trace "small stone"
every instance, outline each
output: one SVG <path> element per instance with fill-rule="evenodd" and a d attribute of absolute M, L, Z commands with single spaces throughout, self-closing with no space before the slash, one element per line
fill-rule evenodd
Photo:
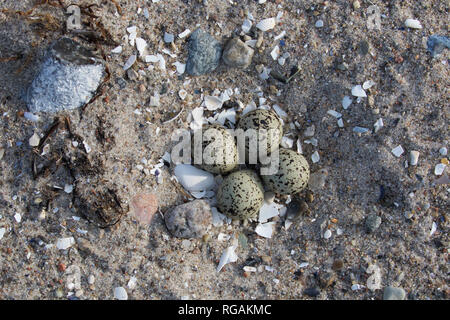
<path fill-rule="evenodd" d="M 383 300 L 405 300 L 406 296 L 406 293 L 403 288 L 400 288 L 388 286 L 389 287 L 385 287 L 383 295 Z"/>
<path fill-rule="evenodd" d="M 0 148 L 0 161 L 2 159 L 5 153 L 5 149 L 4 148 Z"/>
<path fill-rule="evenodd" d="M 357 0 L 355 0 L 353 3 L 353 7 L 356 11 L 357 10 L 360 8 L 360 2 Z"/>
<path fill-rule="evenodd" d="M 339 259 L 338 260 L 334 260 L 332 267 L 332 268 L 334 271 L 338 271 L 342 269 L 344 265 L 343 261 Z"/>
<path fill-rule="evenodd" d="M 443 147 L 439 149 L 439 153 L 443 156 L 446 156 L 448 152 L 447 148 L 445 147 Z"/>
<path fill-rule="evenodd" d="M 172 43 L 174 40 L 174 35 L 166 32 L 164 34 L 164 42 L 167 43 Z"/>
<path fill-rule="evenodd" d="M 325 238 L 323 239 L 329 239 L 332 235 L 332 233 L 330 229 L 327 229 L 324 233 L 323 237 Z"/>
<path fill-rule="evenodd" d="M 186 65 L 186 72 L 190 75 L 197 76 L 212 72 L 218 67 L 222 52 L 222 48 L 219 42 L 207 33 L 200 29 L 198 29 L 192 33 L 189 39 L 188 48 L 188 57 Z"/>
<path fill-rule="evenodd" d="M 304 134 L 306 137 L 310 137 L 314 136 L 315 132 L 315 125 L 311 125 L 310 127 L 307 127 L 304 133 Z"/>
<path fill-rule="evenodd" d="M 133 69 L 129 69 L 126 71 L 128 79 L 132 81 L 134 81 L 138 79 L 139 78 L 139 74 L 134 70 Z"/>
<path fill-rule="evenodd" d="M 254 50 L 248 46 L 238 38 L 232 38 L 227 44 L 224 49 L 222 57 L 224 61 L 228 66 L 233 67 L 244 69 L 250 65 L 254 52 Z"/>
<path fill-rule="evenodd" d="M 334 272 L 326 271 L 319 274 L 319 284 L 321 288 L 325 289 L 331 286 L 336 280 L 336 276 Z"/>
<path fill-rule="evenodd" d="M 130 207 L 130 211 L 133 217 L 139 222 L 145 225 L 151 224 L 152 219 L 158 208 L 158 200 L 156 195 L 149 193 L 142 193 L 144 194 L 139 194 L 134 197 L 131 202 Z"/>
<path fill-rule="evenodd" d="M 31 112 L 56 112 L 78 108 L 86 104 L 94 95 L 101 81 L 105 74 L 105 67 L 103 61 L 96 56 L 89 50 L 83 47 L 78 43 L 68 38 L 61 38 L 52 44 L 48 51 L 45 59 L 38 74 L 32 82 L 25 95 L 25 100 Z"/>
<path fill-rule="evenodd" d="M 89 275 L 88 279 L 88 283 L 91 285 L 95 283 L 95 279 L 94 275 L 90 274 L 92 275 Z"/>
<path fill-rule="evenodd" d="M 323 20 L 319 20 L 315 23 L 315 27 L 317 28 L 321 28 L 325 25 L 324 24 Z"/>
<path fill-rule="evenodd" d="M 63 250 L 67 249 L 72 246 L 75 242 L 74 238 L 73 237 L 69 237 L 67 238 L 61 238 L 57 240 L 56 247 L 61 250 Z"/>
<path fill-rule="evenodd" d="M 209 203 L 204 200 L 195 200 L 175 207 L 166 212 L 164 217 L 167 228 L 173 236 L 181 238 L 201 238 L 206 233 L 212 222 L 212 215 Z"/>
<path fill-rule="evenodd" d="M 409 164 L 415 166 L 416 166 L 418 162 L 419 154 L 420 154 L 419 151 L 414 151 L 414 150 L 410 152 Z"/>
<path fill-rule="evenodd" d="M 427 50 L 430 52 L 432 57 L 434 58 L 441 54 L 444 49 L 446 48 L 450 48 L 450 39 L 445 36 L 433 35 L 428 38 L 427 43 Z"/>
<path fill-rule="evenodd" d="M 64 295 L 64 293 L 62 289 L 60 288 L 58 288 L 55 292 L 56 299 L 57 298 L 62 298 Z"/>
<path fill-rule="evenodd" d="M 319 289 L 315 287 L 313 287 L 305 289 L 303 293 L 306 295 L 310 296 L 311 297 L 316 297 L 320 295 L 320 291 Z"/>
<path fill-rule="evenodd" d="M 416 29 L 422 29 L 422 25 L 421 25 L 420 21 L 419 21 L 415 19 L 406 19 L 405 24 L 406 27 Z"/>
<path fill-rule="evenodd" d="M 380 226 L 382 221 L 380 217 L 375 214 L 372 214 L 367 217 L 365 225 L 367 232 L 369 232 L 370 233 L 375 231 Z"/>

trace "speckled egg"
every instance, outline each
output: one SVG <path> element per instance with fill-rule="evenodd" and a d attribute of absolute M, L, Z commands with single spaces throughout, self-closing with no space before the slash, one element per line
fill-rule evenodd
<path fill-rule="evenodd" d="M 219 210 L 224 214 L 233 219 L 239 219 L 244 220 L 250 218 L 256 218 L 264 200 L 264 190 L 260 179 L 256 173 L 250 170 L 243 170 L 232 173 L 224 179 L 217 192 L 217 202 Z"/>
<path fill-rule="evenodd" d="M 262 175 L 262 178 L 265 185 L 270 190 L 283 195 L 293 195 L 303 190 L 307 186 L 310 174 L 309 164 L 303 156 L 292 150 L 281 148 L 279 150 L 279 167 L 277 172 L 272 175 Z"/>
<path fill-rule="evenodd" d="M 249 129 L 257 130 L 258 135 L 258 139 L 264 143 L 267 141 L 267 148 L 269 154 L 278 148 L 282 138 L 283 131 L 282 124 L 280 120 L 275 112 L 271 110 L 260 109 L 256 109 L 245 114 L 239 121 L 237 128 L 245 131 Z M 268 131 L 272 129 L 277 129 L 278 133 L 271 139 L 269 139 L 268 135 L 258 130 L 260 129 L 264 129 Z M 246 139 L 246 143 L 245 145 L 248 161 L 249 140 Z"/>
<path fill-rule="evenodd" d="M 238 164 L 238 150 L 234 138 L 225 128 L 218 125 L 208 125 L 203 127 L 202 153 L 203 152 L 202 164 L 198 166 L 209 172 L 216 174 L 224 174 L 230 172 L 236 168 Z"/>

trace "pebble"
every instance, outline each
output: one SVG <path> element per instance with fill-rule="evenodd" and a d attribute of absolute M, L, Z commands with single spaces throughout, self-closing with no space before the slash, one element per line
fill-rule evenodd
<path fill-rule="evenodd" d="M 360 2 L 357 0 L 355 0 L 353 3 L 353 8 L 356 10 L 360 8 Z"/>
<path fill-rule="evenodd" d="M 316 20 L 315 27 L 317 28 L 321 28 L 325 25 L 324 24 L 323 20 L 318 20 L 317 22 Z"/>
<path fill-rule="evenodd" d="M 223 56 L 222 57 L 226 65 L 232 67 L 244 69 L 250 65 L 251 63 L 254 52 L 254 50 L 248 46 L 242 41 L 238 38 L 233 38 L 227 43 L 223 52 Z"/>
<path fill-rule="evenodd" d="M 34 79 L 28 89 L 24 98 L 31 112 L 56 112 L 78 108 L 86 104 L 92 98 L 105 74 L 105 67 L 102 60 L 95 58 L 93 53 L 76 42 L 68 38 L 63 37 L 52 44 L 47 52 L 46 58 L 41 66 L 38 74 Z"/>
<path fill-rule="evenodd" d="M 305 289 L 303 293 L 306 295 L 310 296 L 311 297 L 316 297 L 320 295 L 320 291 L 319 289 L 315 287 L 313 287 Z"/>
<path fill-rule="evenodd" d="M 134 70 L 133 69 L 129 69 L 126 71 L 128 79 L 132 81 L 134 81 L 138 79 L 139 78 L 139 74 Z"/>
<path fill-rule="evenodd" d="M 428 38 L 427 43 L 427 49 L 431 54 L 433 58 L 438 56 L 446 48 L 450 48 L 450 40 L 449 38 L 445 36 L 436 35 L 432 35 Z"/>
<path fill-rule="evenodd" d="M 400 288 L 388 286 L 389 287 L 385 287 L 383 294 L 383 300 L 405 300 L 406 296 L 406 293 L 403 288 Z"/>
<path fill-rule="evenodd" d="M 197 168 L 191 165 L 184 164 L 180 164 L 175 167 L 174 172 L 177 178 L 179 183 L 187 190 L 193 192 L 197 192 L 207 190 L 211 190 L 215 183 L 214 176 L 210 173 L 203 170 Z"/>
<path fill-rule="evenodd" d="M 367 97 L 367 95 L 365 91 L 362 87 L 361 85 L 357 85 L 353 87 L 351 92 L 353 96 L 360 97 Z"/>
<path fill-rule="evenodd" d="M 445 147 L 443 147 L 439 149 L 439 153 L 443 156 L 446 156 L 448 152 L 447 148 Z"/>
<path fill-rule="evenodd" d="M 324 233 L 323 237 L 325 238 L 323 239 L 329 239 L 332 235 L 332 233 L 330 229 L 327 229 Z"/>
<path fill-rule="evenodd" d="M 88 283 L 91 285 L 95 283 L 95 276 L 93 275 L 89 275 L 88 279 Z"/>
<path fill-rule="evenodd" d="M 128 300 L 128 295 L 125 289 L 126 288 L 120 287 L 116 287 L 114 290 L 114 298 L 120 300 Z"/>
<path fill-rule="evenodd" d="M 375 214 L 372 214 L 368 216 L 365 223 L 366 230 L 370 233 L 375 231 L 380 226 L 382 221 L 380 217 Z"/>
<path fill-rule="evenodd" d="M 416 151 L 414 150 L 410 152 L 410 156 L 409 161 L 410 165 L 416 166 L 418 163 L 418 159 L 420 154 L 419 151 Z"/>
<path fill-rule="evenodd" d="M 172 43 L 174 40 L 174 35 L 166 32 L 164 34 L 164 42 L 167 43 Z"/>
<path fill-rule="evenodd" d="M 158 208 L 158 200 L 156 194 L 147 193 L 143 193 L 135 196 L 132 200 L 130 206 L 130 211 L 133 217 L 139 222 L 145 225 L 151 224 L 152 219 Z"/>
<path fill-rule="evenodd" d="M 325 289 L 331 286 L 336 280 L 336 276 L 334 272 L 326 271 L 319 274 L 319 284 L 321 288 Z"/>
<path fill-rule="evenodd" d="M 304 201 L 293 200 L 287 205 L 286 218 L 292 221 L 298 220 L 301 217 L 309 215 L 311 211 L 310 210 L 308 204 Z"/>
<path fill-rule="evenodd" d="M 351 105 L 352 101 L 352 99 L 348 96 L 344 96 L 343 100 L 342 101 L 342 106 L 344 110 L 345 108 L 345 110 Z"/>
<path fill-rule="evenodd" d="M 221 58 L 222 48 L 219 42 L 207 33 L 200 29 L 198 29 L 190 35 L 188 46 L 188 57 L 186 65 L 186 72 L 190 75 L 196 76 L 209 73 L 215 70 L 218 66 Z"/>
<path fill-rule="evenodd" d="M 172 235 L 181 238 L 201 238 L 206 233 L 212 222 L 212 215 L 209 203 L 204 200 L 194 200 L 194 201 L 183 204 L 170 209 L 169 211 L 165 213 L 164 217 L 166 225 Z"/>
<path fill-rule="evenodd" d="M 304 135 L 307 137 L 311 137 L 314 136 L 315 132 L 315 125 L 313 125 L 311 126 L 306 128 L 305 133 L 304 131 Z"/>

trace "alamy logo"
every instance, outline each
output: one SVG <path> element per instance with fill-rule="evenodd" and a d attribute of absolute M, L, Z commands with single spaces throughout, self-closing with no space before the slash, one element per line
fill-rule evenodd
<path fill-rule="evenodd" d="M 260 129 L 256 130 L 252 129 L 245 130 L 241 129 L 221 129 L 213 127 L 204 130 L 200 129 L 191 133 L 189 130 L 181 129 L 176 130 L 171 136 L 172 142 L 179 142 L 172 148 L 171 157 L 172 161 L 176 164 L 182 163 L 187 164 L 205 165 L 244 164 L 254 165 L 259 164 L 261 175 L 271 175 L 277 173 L 279 166 L 279 156 L 278 147 L 273 150 L 269 150 L 268 146 L 279 146 L 279 141 L 280 133 L 278 129 Z"/>
<path fill-rule="evenodd" d="M 67 30 L 78 30 L 82 29 L 81 22 L 81 11 L 79 7 L 75 5 L 70 5 L 67 9 L 67 13 L 70 15 L 66 23 Z"/>

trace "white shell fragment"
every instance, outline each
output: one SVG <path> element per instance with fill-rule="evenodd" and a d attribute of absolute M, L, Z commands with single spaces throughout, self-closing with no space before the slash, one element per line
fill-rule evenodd
<path fill-rule="evenodd" d="M 381 118 L 377 120 L 374 125 L 375 131 L 374 129 L 375 133 L 377 132 L 384 126 L 382 118 Z"/>
<path fill-rule="evenodd" d="M 368 80 L 364 82 L 362 88 L 365 90 L 369 89 L 376 84 L 375 83 L 373 80 Z"/>
<path fill-rule="evenodd" d="M 324 236 L 323 234 L 324 239 L 329 239 L 331 237 L 332 233 L 330 229 L 327 229 L 324 234 Z"/>
<path fill-rule="evenodd" d="M 248 33 L 250 30 L 252 26 L 252 22 L 248 19 L 245 19 L 241 27 L 243 32 L 246 33 Z"/>
<path fill-rule="evenodd" d="M 365 91 L 364 90 L 361 85 L 357 85 L 352 88 L 352 95 L 358 97 L 367 97 L 367 95 Z"/>
<path fill-rule="evenodd" d="M 435 170 L 434 171 L 435 175 L 442 175 L 442 174 L 444 171 L 446 167 L 446 165 L 442 163 L 440 163 L 435 166 Z"/>
<path fill-rule="evenodd" d="M 176 67 L 176 69 L 178 74 L 180 75 L 184 73 L 185 72 L 186 64 L 181 63 L 177 61 L 172 64 Z"/>
<path fill-rule="evenodd" d="M 116 287 L 114 290 L 114 298 L 120 300 L 128 300 L 128 295 L 125 289 L 126 288 L 120 287 Z"/>
<path fill-rule="evenodd" d="M 352 99 L 348 96 L 344 96 L 343 100 L 342 101 L 342 106 L 344 110 L 345 108 L 345 110 L 351 105 L 352 101 Z"/>
<path fill-rule="evenodd" d="M 183 164 L 178 164 L 174 170 L 175 175 L 179 182 L 186 190 L 195 192 L 198 191 L 211 190 L 215 183 L 214 176 L 210 173 L 199 169 L 191 165 Z"/>
<path fill-rule="evenodd" d="M 218 266 L 217 267 L 216 271 L 219 272 L 220 272 L 224 265 L 228 264 L 229 263 L 236 262 L 238 258 L 238 257 L 235 252 L 235 249 L 238 247 L 234 245 L 225 249 L 222 255 Z"/>
<path fill-rule="evenodd" d="M 258 221 L 261 223 L 265 223 L 266 222 L 271 218 L 279 215 L 279 213 L 278 206 L 274 203 L 267 204 L 265 201 L 259 212 L 259 217 Z"/>
<path fill-rule="evenodd" d="M 342 114 L 334 110 L 328 110 L 327 113 L 332 116 L 336 118 L 337 119 L 342 117 Z"/>
<path fill-rule="evenodd" d="M 205 100 L 205 104 L 206 108 L 210 111 L 213 111 L 221 108 L 223 103 L 221 99 L 217 97 L 213 96 L 206 96 L 204 102 Z"/>
<path fill-rule="evenodd" d="M 443 156 L 446 156 L 448 152 L 447 148 L 445 147 L 443 147 L 439 149 L 439 153 Z"/>
<path fill-rule="evenodd" d="M 280 143 L 283 148 L 291 149 L 293 147 L 294 141 L 294 140 L 286 136 L 283 136 L 281 142 L 282 143 Z"/>
<path fill-rule="evenodd" d="M 61 238 L 57 240 L 56 247 L 61 250 L 63 250 L 67 249 L 73 245 L 74 243 L 75 245 L 75 241 L 73 237 L 69 237 L 65 238 Z"/>
<path fill-rule="evenodd" d="M 313 163 L 316 163 L 320 161 L 320 157 L 318 152 L 316 151 L 311 155 L 311 159 Z"/>
<path fill-rule="evenodd" d="M 29 138 L 29 145 L 33 147 L 35 147 L 39 145 L 40 139 L 39 135 L 35 133 Z"/>
<path fill-rule="evenodd" d="M 164 42 L 167 43 L 172 43 L 174 40 L 174 35 L 166 32 L 164 34 Z"/>
<path fill-rule="evenodd" d="M 65 184 L 64 191 L 65 192 L 69 194 L 73 191 L 73 185 L 69 184 Z"/>
<path fill-rule="evenodd" d="M 273 222 L 268 222 L 266 223 L 258 224 L 255 230 L 256 233 L 260 236 L 267 238 L 271 238 L 273 233 L 273 227 L 275 223 Z"/>
<path fill-rule="evenodd" d="M 276 45 L 272 50 L 270 54 L 273 59 L 273 60 L 277 60 L 279 56 L 280 52 L 280 49 L 278 45 Z"/>
<path fill-rule="evenodd" d="M 6 229 L 4 228 L 0 228 L 0 240 L 1 240 L 6 232 Z"/>
<path fill-rule="evenodd" d="M 123 68 L 123 70 L 127 70 L 135 63 L 137 58 L 136 55 L 131 55 L 124 65 Z"/>
<path fill-rule="evenodd" d="M 274 28 L 276 24 L 276 19 L 274 18 L 269 18 L 262 20 L 256 24 L 256 28 L 264 32 L 270 30 Z"/>
<path fill-rule="evenodd" d="M 110 51 L 112 52 L 110 53 L 119 54 L 121 53 L 123 48 L 122 47 L 120 44 L 119 46 L 118 46 Z"/>
<path fill-rule="evenodd" d="M 413 19 L 406 19 L 405 24 L 406 27 L 416 29 L 422 29 L 422 26 L 419 20 Z"/>
<path fill-rule="evenodd" d="M 188 29 L 186 29 L 186 30 L 179 34 L 178 37 L 181 39 L 185 37 L 191 33 L 192 32 Z"/>
<path fill-rule="evenodd" d="M 391 150 L 391 151 L 396 157 L 400 157 L 404 152 L 404 150 L 401 145 L 400 145 L 396 147 Z"/>
<path fill-rule="evenodd" d="M 140 56 L 143 56 L 145 52 L 146 46 L 147 48 L 147 43 L 144 39 L 140 38 L 136 38 L 136 46 Z"/>
<path fill-rule="evenodd" d="M 409 164 L 414 166 L 418 164 L 419 152 L 420 151 L 414 151 L 414 150 L 410 152 L 409 163 Z"/>

